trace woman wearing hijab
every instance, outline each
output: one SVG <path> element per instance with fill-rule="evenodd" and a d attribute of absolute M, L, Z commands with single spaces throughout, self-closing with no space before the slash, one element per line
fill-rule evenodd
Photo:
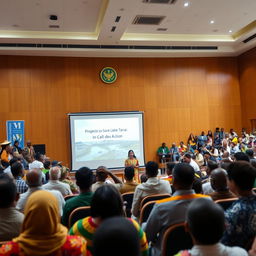
<path fill-rule="evenodd" d="M 33 255 L 34 256 L 64 256 L 68 255 L 77 256 L 82 256 L 86 255 L 86 241 L 81 237 L 67 235 L 67 228 L 60 224 L 58 204 L 57 199 L 49 192 L 41 190 L 42 191 L 37 191 L 30 195 L 26 205 L 24 213 L 25 217 L 20 235 L 12 241 L 5 244 L 0 248 L 0 255 L 23 256 Z"/>

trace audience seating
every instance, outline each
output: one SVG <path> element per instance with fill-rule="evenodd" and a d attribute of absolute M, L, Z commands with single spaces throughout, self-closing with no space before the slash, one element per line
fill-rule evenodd
<path fill-rule="evenodd" d="M 163 237 L 162 250 L 162 256 L 169 256 L 177 254 L 178 252 L 182 250 L 191 249 L 193 245 L 192 239 L 189 233 L 185 231 L 185 222 L 181 223 L 175 224 L 169 227 L 165 232 Z"/>
<path fill-rule="evenodd" d="M 140 225 L 144 222 L 146 222 L 154 206 L 156 201 L 149 201 L 151 202 L 147 202 L 142 208 L 140 213 L 140 217 L 139 221 Z"/>
<path fill-rule="evenodd" d="M 127 217 L 131 217 L 131 212 L 132 204 L 133 200 L 134 192 L 126 192 L 128 193 L 124 193 L 121 195 L 125 206 L 125 210 L 126 214 Z"/>
<path fill-rule="evenodd" d="M 70 215 L 69 218 L 69 224 L 68 228 L 70 229 L 75 223 L 77 221 L 83 218 L 90 216 L 91 212 L 90 214 L 90 206 L 82 206 L 84 207 L 79 207 L 73 210 Z"/>
<path fill-rule="evenodd" d="M 155 201 L 167 198 L 171 196 L 170 194 L 153 194 L 148 196 L 147 196 L 143 198 L 140 204 L 140 209 L 142 209 L 142 208 L 146 203 L 151 201 Z"/>
<path fill-rule="evenodd" d="M 71 195 L 66 195 L 64 198 L 65 201 L 69 200 L 69 199 L 74 197 L 78 195 L 73 195 L 75 194 Z"/>
<path fill-rule="evenodd" d="M 223 209 L 224 211 L 230 207 L 233 203 L 234 202 L 239 199 L 237 198 L 227 198 L 229 199 L 224 199 L 216 200 L 215 203 L 219 204 Z"/>

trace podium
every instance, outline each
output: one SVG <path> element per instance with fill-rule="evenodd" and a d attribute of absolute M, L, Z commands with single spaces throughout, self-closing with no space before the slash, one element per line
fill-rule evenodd
<path fill-rule="evenodd" d="M 159 158 L 161 173 L 162 174 L 164 174 L 166 171 L 166 163 L 170 161 L 170 155 L 169 153 L 167 154 L 158 154 Z"/>

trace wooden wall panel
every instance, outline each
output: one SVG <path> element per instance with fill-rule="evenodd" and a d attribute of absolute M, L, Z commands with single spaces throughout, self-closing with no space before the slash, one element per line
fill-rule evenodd
<path fill-rule="evenodd" d="M 218 126 L 240 131 L 241 125 L 240 97 L 237 62 L 236 58 L 168 58 L 164 59 L 142 58 L 137 59 L 131 58 L 124 59 L 120 58 L 71 58 L 0 56 L 0 91 L 1 99 L 0 118 L 1 140 L 5 139 L 5 120 L 25 120 L 26 138 L 31 140 L 35 144 L 46 144 L 48 155 L 53 159 L 63 160 L 64 164 L 69 164 L 70 148 L 67 112 L 122 111 L 140 110 L 145 112 L 145 143 L 146 161 L 156 159 L 156 150 L 163 140 L 169 145 L 174 142 L 186 141 L 189 133 L 199 134 L 203 130 L 214 129 Z M 102 83 L 99 78 L 99 71 L 106 66 L 112 66 L 118 71 L 118 80 L 112 85 L 107 85 Z"/>
<path fill-rule="evenodd" d="M 243 54 L 238 58 L 239 68 L 240 89 L 242 110 L 242 126 L 248 129 L 251 129 L 251 126 L 250 119 L 256 119 L 256 109 L 255 105 L 256 99 L 255 87 L 256 83 L 256 48 L 253 49 Z"/>

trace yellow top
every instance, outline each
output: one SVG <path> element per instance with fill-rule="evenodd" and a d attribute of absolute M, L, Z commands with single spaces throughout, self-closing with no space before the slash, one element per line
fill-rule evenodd
<path fill-rule="evenodd" d="M 4 149 L 1 154 L 1 160 L 8 163 L 9 162 L 8 155 L 9 155 L 5 149 Z"/>

